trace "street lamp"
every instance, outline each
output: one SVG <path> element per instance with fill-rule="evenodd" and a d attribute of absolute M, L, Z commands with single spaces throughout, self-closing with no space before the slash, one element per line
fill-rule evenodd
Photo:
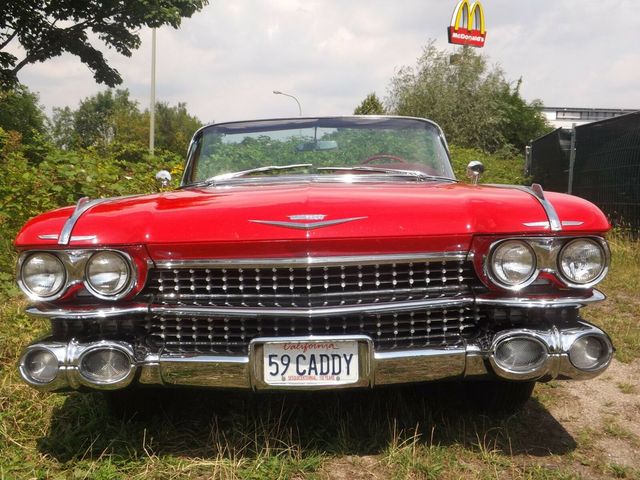
<path fill-rule="evenodd" d="M 299 110 L 299 116 L 302 116 L 302 112 L 301 105 L 299 101 L 295 96 L 276 90 L 274 90 L 273 93 L 277 95 L 281 95 L 289 97 L 295 100 L 298 106 Z"/>

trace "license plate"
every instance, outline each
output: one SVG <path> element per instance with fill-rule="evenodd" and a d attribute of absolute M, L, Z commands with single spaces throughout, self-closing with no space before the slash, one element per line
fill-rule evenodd
<path fill-rule="evenodd" d="M 336 385 L 357 383 L 359 374 L 358 341 L 296 341 L 294 342 L 283 342 L 265 343 L 263 347 L 264 383 L 271 385 Z"/>

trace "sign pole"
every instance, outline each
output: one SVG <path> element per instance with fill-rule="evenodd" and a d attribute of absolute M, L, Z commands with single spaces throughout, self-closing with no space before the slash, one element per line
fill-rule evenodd
<path fill-rule="evenodd" d="M 152 51 L 151 74 L 150 110 L 150 119 L 149 142 L 149 154 L 153 156 L 155 148 L 155 97 L 156 65 L 156 29 L 152 28 Z"/>

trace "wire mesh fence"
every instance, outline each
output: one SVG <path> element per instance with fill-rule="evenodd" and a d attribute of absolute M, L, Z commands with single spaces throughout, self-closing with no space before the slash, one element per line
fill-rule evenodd
<path fill-rule="evenodd" d="M 547 190 L 572 193 L 596 204 L 608 215 L 613 224 L 630 228 L 636 233 L 640 233 L 640 111 L 626 115 L 575 127 L 572 131 L 559 129 L 532 142 L 528 164 L 529 172 L 535 182 L 540 184 Z"/>

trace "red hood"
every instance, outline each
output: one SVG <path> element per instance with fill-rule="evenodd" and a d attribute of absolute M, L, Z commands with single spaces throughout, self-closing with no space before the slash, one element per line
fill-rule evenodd
<path fill-rule="evenodd" d="M 188 256 L 226 257 L 242 253 L 246 256 L 293 255 L 304 253 L 346 254 L 373 251 L 380 252 L 466 250 L 473 234 L 541 233 L 549 230 L 543 226 L 526 227 L 524 223 L 545 222 L 547 217 L 539 202 L 529 194 L 518 190 L 461 184 L 355 184 L 310 183 L 290 185 L 195 188 L 167 193 L 113 200 L 97 205 L 81 216 L 73 231 L 73 236 L 95 236 L 94 240 L 72 241 L 70 246 L 146 244 L 154 258 L 185 256 L 178 244 L 190 244 Z M 579 198 L 558 194 L 549 194 L 548 198 L 556 208 L 561 220 L 584 222 L 579 226 L 566 227 L 574 231 L 602 232 L 609 228 L 607 220 L 597 207 Z M 16 246 L 55 245 L 55 240 L 41 240 L 38 235 L 58 234 L 73 210 L 66 207 L 32 219 L 16 238 Z M 252 222 L 250 220 L 290 222 L 294 215 L 324 215 L 324 221 L 364 217 L 357 220 L 309 230 L 297 229 Z M 314 220 L 296 220 L 301 223 Z"/>

